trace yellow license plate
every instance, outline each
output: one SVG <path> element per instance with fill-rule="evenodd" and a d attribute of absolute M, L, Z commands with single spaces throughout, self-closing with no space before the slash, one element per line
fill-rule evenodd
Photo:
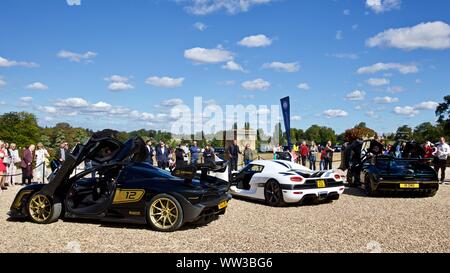
<path fill-rule="evenodd" d="M 416 189 L 420 188 L 419 184 L 400 184 L 400 188 L 412 189 Z"/>
<path fill-rule="evenodd" d="M 224 201 L 218 204 L 218 206 L 219 210 L 227 207 L 228 205 L 228 201 Z"/>
<path fill-rule="evenodd" d="M 320 188 L 325 188 L 326 186 L 325 181 L 323 180 L 318 180 L 317 183 L 317 187 Z"/>

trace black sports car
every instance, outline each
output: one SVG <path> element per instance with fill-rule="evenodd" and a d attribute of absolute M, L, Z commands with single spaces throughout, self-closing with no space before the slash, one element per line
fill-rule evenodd
<path fill-rule="evenodd" d="M 208 171 L 226 172 L 226 162 L 218 163 L 211 166 L 188 166 L 169 172 L 152 166 L 144 161 L 147 156 L 147 152 L 144 141 L 140 138 L 133 138 L 124 143 L 98 132 L 84 144 L 80 144 L 70 153 L 66 154 L 66 160 L 61 164 L 53 162 L 55 170 L 49 177 L 49 184 L 33 184 L 23 187 L 17 194 L 11 206 L 9 214 L 11 218 L 26 217 L 36 223 L 45 224 L 57 221 L 60 217 L 73 218 L 102 219 L 100 220 L 148 224 L 154 229 L 160 231 L 174 231 L 180 228 L 185 223 L 205 224 L 216 219 L 225 212 L 228 202 L 231 198 L 228 182 L 207 175 Z M 94 167 L 77 174 L 73 174 L 74 169 L 85 160 L 91 160 Z M 196 171 L 201 169 L 201 175 Z"/>
<path fill-rule="evenodd" d="M 421 146 L 413 142 L 399 142 L 394 145 L 391 150 L 383 154 L 383 145 L 374 139 L 367 141 L 355 141 L 348 145 L 344 153 L 344 169 L 348 167 L 347 180 L 350 186 L 361 187 L 370 196 L 375 196 L 383 192 L 413 192 L 430 197 L 434 196 L 439 188 L 439 184 L 437 174 L 431 166 L 429 161 L 423 158 L 425 152 Z"/>

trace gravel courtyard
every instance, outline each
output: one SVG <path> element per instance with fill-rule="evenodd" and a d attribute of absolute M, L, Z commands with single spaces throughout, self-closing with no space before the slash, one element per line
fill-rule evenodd
<path fill-rule="evenodd" d="M 49 225 L 39 225 L 26 222 L 15 222 L 7 221 L 7 212 L 19 185 L 0 194 L 0 252 L 23 252 L 27 253 L 40 252 L 450 252 L 450 186 L 444 184 L 434 198 L 371 198 L 363 196 L 358 190 L 348 188 L 340 200 L 327 204 L 281 208 L 272 208 L 261 204 L 248 201 L 233 199 L 226 214 L 217 221 L 202 227 L 189 226 L 173 233 L 161 233 L 150 230 L 144 226 L 115 224 L 96 222 L 77 222 L 60 220 L 56 223 Z"/>

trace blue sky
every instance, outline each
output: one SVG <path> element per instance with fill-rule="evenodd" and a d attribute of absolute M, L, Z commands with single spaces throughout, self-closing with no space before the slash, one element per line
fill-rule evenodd
<path fill-rule="evenodd" d="M 29 111 L 35 113 L 43 126 L 65 121 L 77 126 L 98 129 L 109 127 L 121 130 L 130 130 L 142 128 L 167 129 L 170 122 L 170 108 L 179 104 L 193 105 L 195 96 L 202 96 L 205 103 L 220 105 L 233 104 L 278 105 L 280 97 L 291 96 L 292 126 L 305 129 L 312 124 L 329 126 L 340 132 L 362 121 L 379 132 L 389 132 L 404 124 L 415 126 L 422 122 L 435 120 L 433 109 L 450 91 L 450 2 L 443 0 L 420 1 L 406 0 L 328 0 L 310 1 L 288 0 L 154 0 L 97 0 L 52 0 L 46 1 L 2 0 L 0 4 L 0 113 L 12 111 Z"/>

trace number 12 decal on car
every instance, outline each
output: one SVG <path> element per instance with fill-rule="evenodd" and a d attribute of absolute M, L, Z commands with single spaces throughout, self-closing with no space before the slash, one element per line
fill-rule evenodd
<path fill-rule="evenodd" d="M 113 200 L 113 204 L 117 204 L 130 203 L 139 202 L 142 198 L 144 196 L 145 190 L 139 189 L 116 189 L 115 195 Z"/>

